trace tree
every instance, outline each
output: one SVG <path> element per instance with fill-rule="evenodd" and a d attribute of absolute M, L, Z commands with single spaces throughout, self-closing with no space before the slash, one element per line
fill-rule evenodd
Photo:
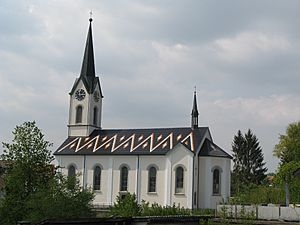
<path fill-rule="evenodd" d="M 43 219 L 52 218 L 87 217 L 91 215 L 92 207 L 91 203 L 94 196 L 89 190 L 82 190 L 79 186 L 78 181 L 64 178 L 61 174 L 56 173 L 56 168 L 51 164 L 53 157 L 49 149 L 52 144 L 44 139 L 44 135 L 34 122 L 26 122 L 21 125 L 16 127 L 13 132 L 14 136 L 11 144 L 7 143 L 3 143 L 4 153 L 1 157 L 6 163 L 7 170 L 4 173 L 4 178 L 5 186 L 4 190 L 5 194 L 0 203 L 0 225 L 7 225 L 16 224 L 17 221 L 24 220 L 32 220 L 33 223 Z"/>
<path fill-rule="evenodd" d="M 26 206 L 26 203 L 30 197 L 30 195 L 36 191 L 40 186 L 47 184 L 53 173 L 52 169 L 50 165 L 53 158 L 49 149 L 48 148 L 53 145 L 49 142 L 44 140 L 44 136 L 41 131 L 36 125 L 35 122 L 26 122 L 20 126 L 17 126 L 13 132 L 14 137 L 11 144 L 7 143 L 3 143 L 4 152 L 1 157 L 7 164 L 7 169 L 4 175 L 4 180 L 5 186 L 4 190 L 5 194 L 5 198 L 1 205 L 0 213 L 4 213 L 0 217 L 5 220 L 2 222 L 9 224 L 22 219 L 28 214 L 29 210 Z"/>
<path fill-rule="evenodd" d="M 244 144 L 245 140 L 240 130 L 238 130 L 238 134 L 234 136 L 233 144 L 232 142 L 233 160 L 234 164 L 232 176 L 232 183 L 231 187 L 232 187 L 234 193 L 239 192 L 240 190 L 241 184 L 244 183 L 244 175 L 243 177 L 244 171 L 243 163 Z"/>
<path fill-rule="evenodd" d="M 280 159 L 280 164 L 277 172 L 275 176 L 275 182 L 278 184 L 286 184 L 286 202 L 288 203 L 290 199 L 293 202 L 300 202 L 300 196 L 299 192 L 300 186 L 300 180 L 293 175 L 295 171 L 300 168 L 300 121 L 293 123 L 289 124 L 286 130 L 286 134 L 279 136 L 279 143 L 275 145 L 274 152 L 273 150 L 274 155 Z"/>
<path fill-rule="evenodd" d="M 244 136 L 241 132 L 240 129 L 235 136 L 232 144 L 233 158 L 234 164 L 232 178 L 233 183 L 232 184 L 234 192 L 239 192 L 241 188 L 253 184 L 257 185 L 262 183 L 266 176 L 265 174 L 267 170 L 265 166 L 264 157 L 259 142 L 257 138 L 250 129 Z"/>
<path fill-rule="evenodd" d="M 35 224 L 36 223 L 46 218 L 51 219 L 82 218 L 82 217 L 86 218 L 94 215 L 92 203 L 94 195 L 90 190 L 86 189 L 82 189 L 77 178 L 75 177 L 66 178 L 59 173 L 57 173 L 49 183 L 46 187 L 41 188 L 31 196 L 26 205 L 30 210 L 25 220 L 28 220 Z"/>
<path fill-rule="evenodd" d="M 298 122 L 289 124 L 286 130 L 286 134 L 282 135 L 279 136 L 279 143 L 275 145 L 275 147 L 273 153 L 276 156 L 280 159 L 281 163 L 287 163 L 293 161 L 300 161 L 300 121 Z"/>

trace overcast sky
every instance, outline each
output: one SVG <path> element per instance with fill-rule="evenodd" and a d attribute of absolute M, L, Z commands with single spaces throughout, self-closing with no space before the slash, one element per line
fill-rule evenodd
<path fill-rule="evenodd" d="M 116 1 L 106 0 L 98 1 L 50 0 L 46 1 L 26 0 L 0 0 L 0 141 L 10 142 L 12 137 L 11 133 L 15 126 L 27 121 L 35 120 L 45 134 L 47 139 L 54 143 L 53 151 L 57 148 L 67 136 L 69 93 L 75 79 L 79 76 L 88 26 L 89 10 L 93 11 L 93 31 L 96 65 L 96 73 L 100 78 L 104 96 L 102 124 L 104 128 L 180 127 L 190 125 L 190 117 L 194 87 L 197 86 L 200 126 L 209 126 L 215 143 L 230 153 L 233 136 L 240 130 L 245 133 L 249 127 L 257 136 L 261 144 L 269 172 L 276 171 L 278 161 L 272 154 L 274 146 L 278 141 L 279 134 L 284 133 L 288 124 L 300 120 L 300 21 L 299 17 L 300 1 L 296 0 L 268 1 L 259 0 L 240 1 L 198 0 Z"/>

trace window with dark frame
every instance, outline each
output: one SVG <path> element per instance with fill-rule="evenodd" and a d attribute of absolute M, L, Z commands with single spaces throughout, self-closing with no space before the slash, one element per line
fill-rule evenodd
<path fill-rule="evenodd" d="M 156 192 L 156 181 L 157 171 L 155 167 L 151 167 L 148 172 L 148 178 L 149 176 L 148 185 L 148 192 L 153 192 L 151 193 Z"/>
<path fill-rule="evenodd" d="M 125 166 L 124 165 L 121 169 L 120 180 L 120 191 L 127 191 L 128 189 L 128 168 Z"/>
<path fill-rule="evenodd" d="M 100 166 L 96 166 L 94 169 L 94 178 L 93 189 L 96 190 L 100 190 L 101 188 L 100 189 L 101 185 L 101 170 Z"/>
<path fill-rule="evenodd" d="M 98 119 L 98 108 L 96 107 L 94 107 L 93 118 L 93 124 L 96 125 L 97 125 Z"/>
<path fill-rule="evenodd" d="M 213 195 L 219 195 L 220 193 L 220 173 L 219 169 L 214 169 L 213 172 Z"/>
<path fill-rule="evenodd" d="M 184 193 L 184 170 L 180 165 L 176 170 L 175 176 L 176 178 L 175 183 L 176 181 L 175 188 L 175 193 Z"/>
<path fill-rule="evenodd" d="M 77 106 L 76 110 L 76 114 L 75 123 L 82 123 L 82 114 L 83 110 L 82 106 Z"/>
<path fill-rule="evenodd" d="M 74 165 L 70 165 L 68 169 L 68 177 L 72 177 L 76 176 L 76 170 Z"/>

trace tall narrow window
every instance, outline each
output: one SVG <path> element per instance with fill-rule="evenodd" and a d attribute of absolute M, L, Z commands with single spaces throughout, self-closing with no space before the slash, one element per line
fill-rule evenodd
<path fill-rule="evenodd" d="M 175 193 L 184 193 L 184 169 L 180 166 L 176 169 L 175 175 L 176 179 L 175 177 Z"/>
<path fill-rule="evenodd" d="M 93 118 L 93 124 L 96 125 L 97 125 L 98 121 L 98 108 L 96 107 L 94 107 Z"/>
<path fill-rule="evenodd" d="M 74 177 L 76 174 L 76 170 L 74 165 L 70 165 L 68 168 L 68 177 Z"/>
<path fill-rule="evenodd" d="M 100 166 L 96 166 L 94 169 L 94 178 L 93 189 L 96 190 L 100 190 L 101 182 L 101 170 Z"/>
<path fill-rule="evenodd" d="M 155 167 L 150 167 L 150 168 L 148 172 L 149 181 L 148 182 L 148 192 L 156 192 L 156 181 L 157 171 Z"/>
<path fill-rule="evenodd" d="M 77 106 L 76 110 L 76 114 L 75 123 L 82 123 L 82 114 L 83 110 L 82 106 Z"/>
<path fill-rule="evenodd" d="M 128 168 L 125 166 L 124 165 L 121 169 L 120 174 L 121 172 L 120 177 L 120 191 L 127 191 L 128 189 Z"/>
<path fill-rule="evenodd" d="M 218 169 L 214 169 L 213 172 L 213 194 L 215 195 L 219 195 L 220 193 L 220 170 Z"/>

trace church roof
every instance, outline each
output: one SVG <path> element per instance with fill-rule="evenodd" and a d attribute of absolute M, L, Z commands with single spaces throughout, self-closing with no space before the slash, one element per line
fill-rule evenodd
<path fill-rule="evenodd" d="M 205 139 L 204 143 L 201 148 L 199 154 L 199 156 L 205 156 L 218 157 L 222 157 L 231 158 L 232 160 L 232 156 L 230 155 L 218 146 L 208 139 Z"/>
<path fill-rule="evenodd" d="M 129 155 L 162 155 L 166 154 L 173 149 L 179 142 L 192 152 L 196 152 L 205 136 L 206 132 L 209 132 L 208 127 L 200 127 L 196 129 L 192 129 L 189 127 L 184 127 L 182 128 L 165 128 L 143 129 L 108 129 L 110 130 L 103 129 L 95 130 L 89 137 L 68 137 L 60 147 L 56 151 L 53 155 Z"/>

